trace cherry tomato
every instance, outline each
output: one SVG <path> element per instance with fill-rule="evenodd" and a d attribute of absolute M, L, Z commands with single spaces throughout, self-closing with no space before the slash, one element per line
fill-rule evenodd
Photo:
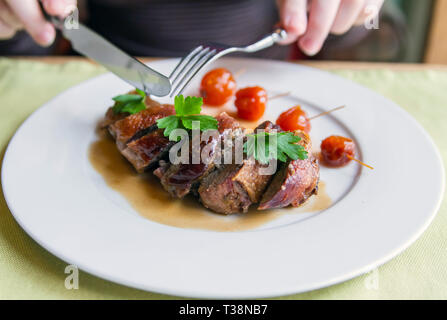
<path fill-rule="evenodd" d="M 300 106 L 296 106 L 291 108 L 280 114 L 276 122 L 276 124 L 280 126 L 284 131 L 290 131 L 301 130 L 307 133 L 309 133 L 311 129 L 311 125 L 309 120 L 305 111 L 302 110 Z"/>
<path fill-rule="evenodd" d="M 353 158 L 355 155 L 355 150 L 356 148 L 354 143 L 351 139 L 340 136 L 330 136 L 322 141 L 321 146 L 321 156 L 322 160 L 327 166 L 336 167 L 340 167 L 345 165 L 351 160 L 348 156 Z"/>
<path fill-rule="evenodd" d="M 255 121 L 261 118 L 265 111 L 267 100 L 267 93 L 262 87 L 256 86 L 254 87 L 249 87 L 241 89 L 236 93 L 235 105 L 237 109 L 238 116 L 242 119 L 251 121 Z"/>
<path fill-rule="evenodd" d="M 231 72 L 224 68 L 218 68 L 208 72 L 202 79 L 200 89 L 200 93 L 203 98 L 206 105 L 215 106 L 220 106 L 224 104 L 231 99 L 234 94 L 236 90 L 236 82 Z"/>

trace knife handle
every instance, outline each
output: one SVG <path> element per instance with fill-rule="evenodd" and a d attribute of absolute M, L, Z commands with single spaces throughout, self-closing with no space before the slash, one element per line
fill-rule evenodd
<path fill-rule="evenodd" d="M 57 29 L 61 29 L 62 30 L 64 26 L 64 19 L 60 18 L 59 17 L 50 15 L 45 9 L 41 1 L 39 1 L 39 4 L 43 15 L 45 19 L 54 25 Z"/>

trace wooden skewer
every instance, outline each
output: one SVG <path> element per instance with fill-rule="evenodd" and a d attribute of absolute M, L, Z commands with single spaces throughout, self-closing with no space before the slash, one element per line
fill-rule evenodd
<path fill-rule="evenodd" d="M 277 94 L 267 98 L 269 99 L 267 100 L 271 100 L 279 98 L 290 95 L 292 93 L 290 92 L 286 92 L 278 94 Z"/>
<path fill-rule="evenodd" d="M 326 111 L 312 117 L 308 118 L 308 120 L 312 120 L 317 118 L 328 114 L 341 109 L 345 108 L 346 106 L 342 105 L 344 106 L 337 107 L 333 109 Z"/>
<path fill-rule="evenodd" d="M 374 170 L 374 168 L 373 167 L 368 165 L 357 159 L 349 155 L 346 155 L 348 159 L 349 158 L 351 160 L 355 161 L 360 164 L 372 170 Z"/>

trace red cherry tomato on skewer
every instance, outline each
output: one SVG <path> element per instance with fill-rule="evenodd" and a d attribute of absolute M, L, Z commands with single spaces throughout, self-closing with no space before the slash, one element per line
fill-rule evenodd
<path fill-rule="evenodd" d="M 259 120 L 263 115 L 265 111 L 267 100 L 268 100 L 267 93 L 262 87 L 256 86 L 254 87 L 249 87 L 241 89 L 236 93 L 236 97 L 235 104 L 237 111 L 238 117 L 245 120 L 254 121 Z"/>
<path fill-rule="evenodd" d="M 355 155 L 356 148 L 355 143 L 351 139 L 340 136 L 330 136 L 322 141 L 321 146 L 321 157 L 324 164 L 331 167 L 340 167 L 345 165 L 349 162 L 354 159 Z"/>
<path fill-rule="evenodd" d="M 300 106 L 296 106 L 291 108 L 280 114 L 276 122 L 276 124 L 280 126 L 284 131 L 290 131 L 301 130 L 307 133 L 309 133 L 311 129 L 311 125 L 309 120 L 305 111 L 302 110 Z"/>
<path fill-rule="evenodd" d="M 200 89 L 200 93 L 203 98 L 206 105 L 215 106 L 220 106 L 224 104 L 229 101 L 234 94 L 236 90 L 236 82 L 231 72 L 224 68 L 218 68 L 208 72 L 202 79 Z"/>

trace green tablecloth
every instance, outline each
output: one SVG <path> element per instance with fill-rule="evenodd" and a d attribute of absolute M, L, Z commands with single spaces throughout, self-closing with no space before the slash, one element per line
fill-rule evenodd
<path fill-rule="evenodd" d="M 171 297 L 129 288 L 112 283 L 81 272 L 79 278 L 79 290 L 67 290 L 64 285 L 66 264 L 39 246 L 18 226 L 7 207 L 1 191 L 0 198 L 0 299 L 162 299 Z M 406 251 L 371 273 L 331 287 L 302 294 L 282 297 L 288 299 L 405 299 L 447 298 L 447 203 L 444 198 L 441 208 L 433 222 L 425 233 Z M 57 94 L 82 81 L 104 72 L 101 68 L 86 62 L 72 62 L 64 64 L 47 64 L 16 60 L 0 59 L 0 150 L 2 159 L 8 142 L 21 123 L 37 108 Z M 446 167 L 447 155 L 447 72 L 437 71 L 392 71 L 383 69 L 366 71 L 340 70 L 335 73 L 364 85 L 393 100 L 414 116 L 425 128 L 432 137 L 440 150 Z"/>

